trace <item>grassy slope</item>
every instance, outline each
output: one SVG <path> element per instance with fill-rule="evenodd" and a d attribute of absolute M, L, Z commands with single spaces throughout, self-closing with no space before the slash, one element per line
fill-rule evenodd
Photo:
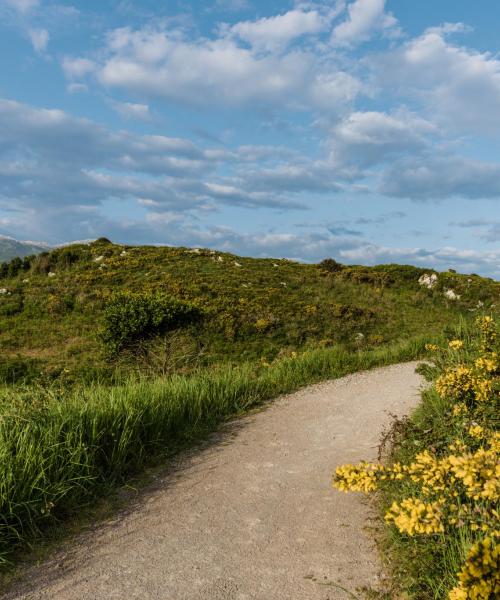
<path fill-rule="evenodd" d="M 109 373 L 111 369 L 104 356 L 96 336 L 103 307 L 111 294 L 119 290 L 161 290 L 195 303 L 202 308 L 205 316 L 200 326 L 190 328 L 179 334 L 169 351 L 178 370 L 228 361 L 269 360 L 308 348 L 346 343 L 352 346 L 356 332 L 363 332 L 365 348 L 421 335 L 437 333 L 481 301 L 487 306 L 500 299 L 500 283 L 475 276 L 470 277 L 449 273 L 440 274 L 437 288 L 429 291 L 418 284 L 418 278 L 425 271 L 411 267 L 390 266 L 370 268 L 360 267 L 344 268 L 340 273 L 329 273 L 316 266 L 281 260 L 244 258 L 203 250 L 198 253 L 182 248 L 134 247 L 126 248 L 101 242 L 56 250 L 34 260 L 31 270 L 0 282 L 12 294 L 0 298 L 0 346 L 4 363 L 36 361 L 36 371 L 61 372 L 66 369 L 76 377 L 92 378 L 98 373 Z M 445 300 L 443 292 L 448 287 L 461 294 L 461 301 Z"/>

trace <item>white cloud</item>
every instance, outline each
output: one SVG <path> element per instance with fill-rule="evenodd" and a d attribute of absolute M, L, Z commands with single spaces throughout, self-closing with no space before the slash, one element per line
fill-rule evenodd
<path fill-rule="evenodd" d="M 62 65 L 65 75 L 70 79 L 78 79 L 84 77 L 95 70 L 95 63 L 88 59 L 84 58 L 80 58 L 64 57 L 62 61 Z"/>
<path fill-rule="evenodd" d="M 3 0 L 6 5 L 10 7 L 23 14 L 25 14 L 29 12 L 35 8 L 39 6 L 39 0 Z"/>
<path fill-rule="evenodd" d="M 50 36 L 48 31 L 44 29 L 31 29 L 27 32 L 33 47 L 36 52 L 41 54 L 45 52 L 47 48 L 49 42 Z"/>
<path fill-rule="evenodd" d="M 225 36 L 214 39 L 186 40 L 179 31 L 166 31 L 147 28 L 139 30 L 122 28 L 113 31 L 108 37 L 105 58 L 97 70 L 98 79 L 104 86 L 119 88 L 146 96 L 204 108 L 212 106 L 219 107 L 285 108 L 297 110 L 320 110 L 328 114 L 342 113 L 360 92 L 361 84 L 355 76 L 336 66 L 333 57 L 317 56 L 312 52 L 296 48 L 285 53 L 271 52 L 261 55 L 252 48 L 241 47 L 234 38 Z M 62 63 L 68 77 L 74 77 L 90 72 L 93 63 L 84 58 L 78 61 L 68 59 Z M 287 30 L 282 40 L 292 34 Z"/>
<path fill-rule="evenodd" d="M 396 36 L 400 33 L 397 25 L 397 21 L 391 14 L 385 13 L 385 0 L 356 0 L 348 5 L 348 15 L 347 19 L 335 27 L 332 33 L 332 44 L 339 46 L 353 46 L 369 40 L 377 33 L 382 33 L 389 36 Z"/>
<path fill-rule="evenodd" d="M 89 87 L 85 84 L 79 83 L 69 83 L 66 88 L 68 92 L 72 94 L 75 93 L 87 92 Z"/>
<path fill-rule="evenodd" d="M 112 105 L 115 111 L 119 113 L 120 115 L 126 119 L 131 119 L 142 120 L 147 121 L 151 119 L 151 115 L 147 104 L 134 103 L 126 102 L 119 102 L 113 101 Z"/>
<path fill-rule="evenodd" d="M 267 18 L 263 18 L 256 21 L 246 21 L 240 22 L 228 29 L 227 33 L 238 37 L 249 44 L 258 51 L 274 51 L 283 49 L 292 41 L 306 34 L 317 34 L 329 27 L 329 19 L 327 19 L 317 11 L 292 10 L 287 13 Z"/>
<path fill-rule="evenodd" d="M 422 35 L 407 42 L 398 49 L 372 60 L 379 85 L 386 93 L 419 101 L 423 104 L 429 115 L 453 132 L 496 135 L 500 130 L 500 60 L 494 55 L 451 44 L 446 38 L 447 34 L 465 31 L 464 25 L 460 24 L 453 26 L 448 24 L 442 27 L 428 29 Z"/>
<path fill-rule="evenodd" d="M 335 166 L 358 169 L 384 163 L 388 160 L 410 154 L 414 155 L 419 153 L 430 145 L 429 137 L 437 132 L 436 127 L 430 122 L 410 112 L 402 110 L 393 114 L 372 111 L 362 112 L 354 112 L 336 125 L 331 132 L 329 145 L 331 150 L 330 159 Z"/>
<path fill-rule="evenodd" d="M 281 191 L 271 189 L 263 191 L 245 188 L 244 181 L 230 181 L 217 173 L 218 164 L 230 154 L 218 149 L 202 149 L 188 140 L 160 135 L 140 135 L 125 131 L 114 132 L 89 120 L 74 118 L 60 110 L 35 108 L 9 100 L 0 100 L 0 207 L 10 206 L 14 200 L 19 210 L 29 211 L 61 207 L 98 207 L 110 199 L 126 202 L 138 202 L 146 198 L 154 202 L 155 212 L 176 210 L 183 213 L 211 206 L 229 205 L 233 206 L 279 208 L 300 208 L 301 204 Z M 230 159 L 237 161 L 238 151 Z"/>

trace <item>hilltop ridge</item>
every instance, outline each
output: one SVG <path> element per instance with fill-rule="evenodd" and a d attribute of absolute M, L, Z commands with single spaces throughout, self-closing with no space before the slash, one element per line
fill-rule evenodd
<path fill-rule="evenodd" d="M 500 283 L 477 275 L 462 275 L 452 272 L 438 273 L 433 270 L 395 264 L 372 267 L 340 265 L 329 258 L 318 265 L 297 263 L 284 259 L 259 259 L 199 248 L 118 245 L 102 238 L 91 243 L 76 244 L 44 252 L 27 260 L 4 264 L 0 277 L 0 345 L 4 357 L 0 365 L 0 378 L 9 379 L 38 373 L 89 379 L 108 376 L 117 369 L 137 369 L 147 372 L 184 372 L 198 366 L 205 366 L 227 361 L 260 360 L 264 363 L 312 347 L 345 344 L 352 348 L 369 348 L 423 334 L 439 333 L 443 327 L 480 310 L 494 308 L 500 298 Z M 140 346 L 111 359 L 105 353 L 98 336 L 107 303 L 119 292 L 143 294 L 158 292 L 194 304 L 203 316 L 199 322 L 153 337 Z"/>

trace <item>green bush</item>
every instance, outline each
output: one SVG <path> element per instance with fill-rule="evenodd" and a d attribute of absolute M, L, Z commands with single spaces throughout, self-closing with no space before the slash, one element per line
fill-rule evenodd
<path fill-rule="evenodd" d="M 104 324 L 100 336 L 109 354 L 115 354 L 141 340 L 162 332 L 172 330 L 196 320 L 200 315 L 199 310 L 192 304 L 160 292 L 154 293 L 119 293 L 113 297 L 104 310 Z"/>
<path fill-rule="evenodd" d="M 332 273 L 341 271 L 344 268 L 342 264 L 331 258 L 326 258 L 319 263 L 319 266 L 323 271 L 332 272 Z"/>

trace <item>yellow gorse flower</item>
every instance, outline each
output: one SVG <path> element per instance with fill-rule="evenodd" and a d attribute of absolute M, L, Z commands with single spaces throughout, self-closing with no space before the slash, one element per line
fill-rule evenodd
<path fill-rule="evenodd" d="M 473 545 L 468 555 L 465 563 L 458 576 L 459 581 L 459 585 L 452 590 L 449 595 L 450 600 L 459 600 L 463 599 L 480 600 L 492 600 L 496 598 L 500 598 L 500 546 L 492 537 L 488 537 Z"/>
<path fill-rule="evenodd" d="M 492 317 L 481 317 L 477 322 L 479 342 L 475 344 L 456 339 L 447 343 L 450 350 L 468 350 L 460 355 L 462 363 L 457 365 L 452 353 L 440 352 L 435 362 L 442 374 L 435 380 L 435 389 L 444 404 L 449 403 L 446 412 L 454 438 L 451 443 L 438 445 L 438 450 L 428 449 L 417 453 L 405 464 L 380 465 L 363 462 L 356 465 L 343 465 L 336 469 L 333 485 L 340 490 L 370 493 L 385 485 L 398 485 L 399 480 L 415 492 L 412 496 L 393 503 L 385 515 L 386 522 L 408 536 L 441 534 L 452 528 L 467 527 L 474 540 L 466 560 L 457 576 L 457 585 L 448 593 L 449 600 L 491 600 L 500 597 L 500 517 L 498 506 L 500 499 L 500 431 L 495 431 L 500 423 L 490 416 L 497 414 L 500 401 L 500 366 L 498 353 L 496 324 Z M 425 349 L 436 352 L 441 348 L 429 343 Z"/>
<path fill-rule="evenodd" d="M 411 536 L 418 534 L 429 534 L 440 533 L 444 531 L 444 527 L 442 515 L 442 509 L 439 502 L 425 503 L 418 499 L 412 498 L 404 499 L 400 504 L 394 502 L 385 517 L 387 523 L 393 522 L 402 533 L 406 533 Z"/>

